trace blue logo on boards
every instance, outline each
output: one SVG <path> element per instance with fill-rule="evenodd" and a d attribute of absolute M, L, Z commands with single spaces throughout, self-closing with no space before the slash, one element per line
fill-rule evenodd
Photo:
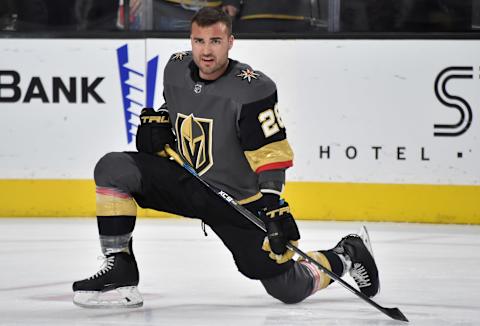
<path fill-rule="evenodd" d="M 139 122 L 139 118 L 141 111 L 144 107 L 153 107 L 155 96 L 155 90 L 158 62 L 158 55 L 147 62 L 146 72 L 135 69 L 129 64 L 128 44 L 125 45 L 117 49 L 117 56 L 119 71 L 123 104 L 124 115 L 128 145 L 134 140 Z"/>

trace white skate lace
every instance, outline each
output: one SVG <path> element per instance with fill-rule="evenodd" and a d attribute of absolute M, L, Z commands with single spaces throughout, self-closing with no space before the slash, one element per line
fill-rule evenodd
<path fill-rule="evenodd" d="M 112 256 L 105 257 L 107 256 L 100 256 L 99 255 L 98 260 L 103 260 L 102 266 L 101 267 L 99 271 L 94 275 L 89 278 L 89 280 L 91 280 L 99 277 L 103 275 L 112 269 L 114 265 L 115 256 L 112 255 Z"/>
<path fill-rule="evenodd" d="M 350 269 L 350 274 L 360 288 L 366 287 L 372 285 L 368 274 L 365 268 L 362 264 L 358 263 L 354 263 L 354 264 L 351 270 Z"/>

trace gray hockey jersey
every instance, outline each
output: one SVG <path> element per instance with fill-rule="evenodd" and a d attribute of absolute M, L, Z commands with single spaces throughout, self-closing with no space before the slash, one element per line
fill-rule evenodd
<path fill-rule="evenodd" d="M 293 153 L 286 137 L 285 127 L 279 115 L 277 104 L 276 84 L 262 72 L 253 70 L 249 66 L 230 59 L 226 72 L 219 78 L 213 81 L 202 80 L 199 75 L 198 68 L 194 63 L 190 51 L 175 53 L 170 59 L 164 71 L 164 95 L 170 114 L 171 122 L 177 136 L 177 150 L 202 178 L 215 188 L 226 191 L 241 203 L 248 203 L 261 197 L 258 184 L 258 173 L 269 170 L 289 168 L 293 163 Z"/>

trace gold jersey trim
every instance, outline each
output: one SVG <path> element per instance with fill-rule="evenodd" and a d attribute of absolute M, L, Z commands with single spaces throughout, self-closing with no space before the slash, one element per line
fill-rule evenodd
<path fill-rule="evenodd" d="M 262 195 L 259 191 L 258 193 L 252 196 L 238 201 L 238 203 L 242 205 L 250 203 L 255 201 L 261 198 L 262 196 Z"/>
<path fill-rule="evenodd" d="M 256 150 L 250 151 L 245 151 L 244 153 L 253 171 L 257 171 L 258 168 L 269 164 L 292 161 L 293 159 L 293 152 L 287 140 L 285 138 L 284 140 L 271 143 L 264 146 Z"/>

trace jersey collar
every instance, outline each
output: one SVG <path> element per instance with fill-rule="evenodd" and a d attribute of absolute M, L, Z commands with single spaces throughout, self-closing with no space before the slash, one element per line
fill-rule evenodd
<path fill-rule="evenodd" d="M 238 62 L 238 61 L 230 59 L 229 58 L 229 62 L 227 68 L 223 74 L 218 78 L 214 80 L 206 80 L 200 77 L 199 73 L 199 69 L 197 65 L 195 64 L 193 60 L 190 62 L 189 66 L 191 79 L 195 82 L 200 82 L 204 84 L 210 84 L 218 80 L 224 76 L 231 72 L 234 67 Z"/>

